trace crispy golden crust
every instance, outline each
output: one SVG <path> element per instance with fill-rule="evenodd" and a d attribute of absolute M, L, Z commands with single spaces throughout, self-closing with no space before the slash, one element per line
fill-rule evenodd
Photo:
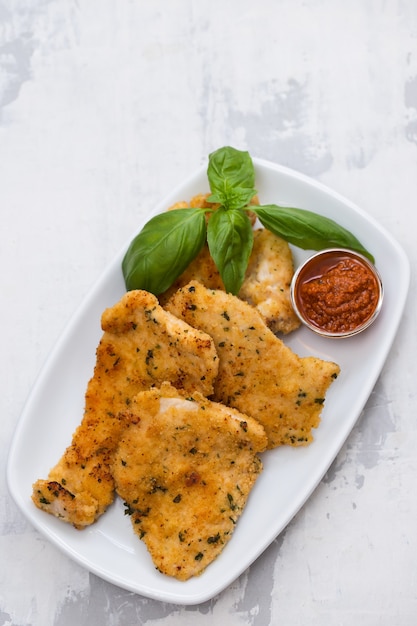
<path fill-rule="evenodd" d="M 237 521 L 242 512 L 254 483 L 263 466 L 257 454 L 265 449 L 267 441 L 264 431 L 258 422 L 232 409 L 209 401 L 197 392 L 189 396 L 176 390 L 167 383 L 160 388 L 138 394 L 132 404 L 132 410 L 137 416 L 136 424 L 126 428 L 122 434 L 113 466 L 117 492 L 125 503 L 135 532 L 145 543 L 158 570 L 182 581 L 199 574 L 217 557 L 231 537 Z"/>
<path fill-rule="evenodd" d="M 102 318 L 103 335 L 98 347 L 94 374 L 88 385 L 85 398 L 85 410 L 83 419 L 73 436 L 71 444 L 55 467 L 49 473 L 48 480 L 37 481 L 33 487 L 33 501 L 40 508 L 63 519 L 79 528 L 90 524 L 101 515 L 113 499 L 114 481 L 109 468 L 121 429 L 131 417 L 128 411 L 131 400 L 138 392 L 160 384 L 164 381 L 170 381 L 174 386 L 191 391 L 198 390 L 206 396 L 213 392 L 213 382 L 218 370 L 218 360 L 213 340 L 203 332 L 192 328 L 160 307 L 156 298 L 146 291 L 132 291 L 125 294 L 117 304 L 103 313 Z M 63 489 L 57 489 L 56 484 L 62 485 Z"/>
<path fill-rule="evenodd" d="M 300 358 L 268 329 L 258 312 L 254 308 L 237 298 L 218 290 L 207 289 L 197 281 L 192 281 L 173 296 L 166 306 L 169 311 L 212 336 L 215 342 L 220 361 L 213 399 L 234 407 L 259 420 L 267 432 L 269 449 L 284 444 L 296 446 L 306 445 L 313 440 L 312 429 L 318 427 L 326 391 L 339 372 L 339 365 L 313 357 Z"/>
<path fill-rule="evenodd" d="M 293 309 L 290 298 L 290 285 L 294 270 L 291 250 L 287 242 L 265 229 L 256 229 L 254 233 L 254 243 L 244 281 L 238 296 L 256 308 L 273 332 L 286 334 L 298 328 L 300 323 Z M 159 295 L 159 301 L 163 306 L 177 290 L 187 284 L 192 280 L 196 280 L 208 288 L 225 290 L 221 277 L 211 256 L 207 244 L 201 251 L 185 271 L 165 293 Z"/>

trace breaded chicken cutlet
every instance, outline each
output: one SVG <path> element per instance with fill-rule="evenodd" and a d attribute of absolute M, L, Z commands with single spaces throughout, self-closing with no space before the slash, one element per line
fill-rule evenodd
<path fill-rule="evenodd" d="M 85 411 L 81 424 L 74 433 L 71 444 L 46 480 L 39 480 L 34 484 L 32 498 L 36 506 L 80 528 L 93 523 L 114 499 L 114 481 L 110 470 L 113 454 L 125 421 L 130 419 L 129 409 L 132 398 L 139 392 L 168 381 L 173 385 L 188 392 L 200 391 L 204 395 L 210 395 L 213 390 L 213 383 L 218 371 L 218 359 L 213 340 L 205 333 L 193 328 L 160 307 L 156 297 L 145 291 L 138 290 L 127 292 L 116 305 L 104 311 L 101 322 L 104 333 L 97 349 L 94 373 L 88 384 L 85 399 Z"/>
<path fill-rule="evenodd" d="M 314 357 L 300 357 L 274 335 L 254 308 L 236 297 L 219 290 L 208 289 L 196 281 L 192 281 L 177 292 L 166 305 L 167 310 L 188 323 L 213 337 L 219 357 L 219 372 L 215 382 L 213 399 L 235 408 L 257 419 L 264 426 L 268 439 L 268 448 L 286 444 L 297 446 L 309 444 L 313 440 L 312 429 L 318 427 L 327 389 L 340 372 L 337 364 Z"/>
<path fill-rule="evenodd" d="M 124 502 L 135 532 L 146 544 L 155 566 L 160 572 L 183 581 L 201 573 L 220 553 L 230 539 L 253 486 L 263 466 L 257 454 L 266 448 L 267 440 L 264 430 L 257 421 L 235 410 L 210 401 L 197 392 L 190 395 L 178 391 L 169 384 L 163 384 L 161 388 L 139 393 L 131 404 L 132 418 L 122 433 L 113 464 L 113 472 L 117 492 Z"/>
<path fill-rule="evenodd" d="M 266 229 L 256 229 L 254 233 L 253 247 L 244 281 L 238 294 L 239 298 L 254 306 L 259 312 L 269 328 L 275 333 L 287 334 L 300 327 L 300 322 L 293 309 L 290 296 L 290 287 L 294 270 L 292 253 L 287 242 Z"/>

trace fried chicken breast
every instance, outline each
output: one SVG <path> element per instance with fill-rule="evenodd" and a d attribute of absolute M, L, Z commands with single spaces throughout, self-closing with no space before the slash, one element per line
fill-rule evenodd
<path fill-rule="evenodd" d="M 161 388 L 139 393 L 131 404 L 131 411 L 137 418 L 128 424 L 122 433 L 113 464 L 113 473 L 117 492 L 124 502 L 135 532 L 145 543 L 157 569 L 164 574 L 183 580 L 199 574 L 218 556 L 230 539 L 253 486 L 263 466 L 257 454 L 265 449 L 267 440 L 264 430 L 257 421 L 232 409 L 210 401 L 198 392 L 188 395 L 164 383 Z"/>
<path fill-rule="evenodd" d="M 264 426 L 268 439 L 268 449 L 285 444 L 296 446 L 308 445 L 313 440 L 312 429 L 318 427 L 327 389 L 339 373 L 339 365 L 313 357 L 300 357 L 271 332 L 258 312 L 253 307 L 237 298 L 220 290 L 208 289 L 196 281 L 191 281 L 188 285 L 180 289 L 166 305 L 167 310 L 193 326 L 211 335 L 214 339 L 219 357 L 219 372 L 215 384 L 213 399 L 235 408 L 257 419 Z"/>
<path fill-rule="evenodd" d="M 265 229 L 256 229 L 254 233 L 253 247 L 243 284 L 239 292 L 238 297 L 254 306 L 274 333 L 289 333 L 299 327 L 300 323 L 293 309 L 290 298 L 290 285 L 294 270 L 291 250 L 287 242 Z M 208 288 L 225 290 L 221 277 L 211 256 L 206 244 L 185 271 L 165 293 L 158 297 L 163 306 L 175 292 L 192 280 L 196 280 Z"/>
<path fill-rule="evenodd" d="M 218 371 L 218 358 L 212 338 L 161 308 L 156 297 L 145 291 L 138 290 L 126 293 L 118 303 L 104 312 L 101 319 L 104 333 L 96 352 L 96 363 L 93 376 L 88 384 L 85 399 L 85 412 L 81 423 L 73 435 L 72 442 L 46 480 L 39 480 L 34 484 L 32 497 L 36 506 L 80 528 L 93 523 L 113 500 L 114 482 L 110 469 L 110 463 L 124 423 L 130 419 L 129 407 L 132 399 L 138 392 L 159 385 L 164 381 L 170 381 L 174 386 L 189 392 L 200 391 L 204 396 L 213 393 L 213 383 Z"/>
<path fill-rule="evenodd" d="M 292 252 L 287 242 L 265 229 L 254 230 L 254 238 L 253 247 L 244 281 L 237 297 L 252 305 L 257 309 L 270 329 L 275 333 L 288 334 L 300 326 L 300 322 L 293 309 L 290 297 L 290 287 L 294 270 Z"/>

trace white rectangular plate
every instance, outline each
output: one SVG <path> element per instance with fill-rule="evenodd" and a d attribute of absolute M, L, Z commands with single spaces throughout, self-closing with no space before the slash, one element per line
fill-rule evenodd
<path fill-rule="evenodd" d="M 181 583 L 156 571 L 144 544 L 134 534 L 121 502 L 117 500 L 95 525 L 80 531 L 37 509 L 31 501 L 32 483 L 39 478 L 46 478 L 70 441 L 72 433 L 82 418 L 86 385 L 93 372 L 96 347 L 101 337 L 100 318 L 104 309 L 116 303 L 125 291 L 121 268 L 125 247 L 105 272 L 73 318 L 45 365 L 31 393 L 17 427 L 8 458 L 8 482 L 11 493 L 23 513 L 38 530 L 70 557 L 95 574 L 123 588 L 157 600 L 187 605 L 197 604 L 212 598 L 237 578 L 265 549 L 285 527 L 315 489 L 353 428 L 377 380 L 393 341 L 401 318 L 408 290 L 410 269 L 407 258 L 400 247 L 384 229 L 353 204 L 328 188 L 294 171 L 254 158 L 257 187 L 261 204 L 272 203 L 308 209 L 332 218 L 355 234 L 374 256 L 383 281 L 385 293 L 382 311 L 373 326 L 358 336 L 343 340 L 321 338 L 305 328 L 298 329 L 286 341 L 299 356 L 314 355 L 337 362 L 341 368 L 341 375 L 328 392 L 321 423 L 315 434 L 315 441 L 307 448 L 279 448 L 263 454 L 264 469 L 255 486 L 233 536 L 221 555 L 200 577 Z M 205 166 L 170 194 L 152 213 L 161 212 L 174 203 L 209 190 Z M 310 253 L 293 249 L 296 265 Z"/>

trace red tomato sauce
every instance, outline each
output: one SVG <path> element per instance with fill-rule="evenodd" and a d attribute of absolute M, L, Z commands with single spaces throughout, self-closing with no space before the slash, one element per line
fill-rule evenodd
<path fill-rule="evenodd" d="M 313 325 L 329 333 L 345 333 L 353 331 L 367 322 L 376 310 L 379 300 L 379 286 L 376 278 L 370 268 L 359 259 L 342 255 L 335 259 L 329 259 L 314 267 L 314 275 L 300 276 L 300 282 L 298 292 L 298 307 Z"/>

